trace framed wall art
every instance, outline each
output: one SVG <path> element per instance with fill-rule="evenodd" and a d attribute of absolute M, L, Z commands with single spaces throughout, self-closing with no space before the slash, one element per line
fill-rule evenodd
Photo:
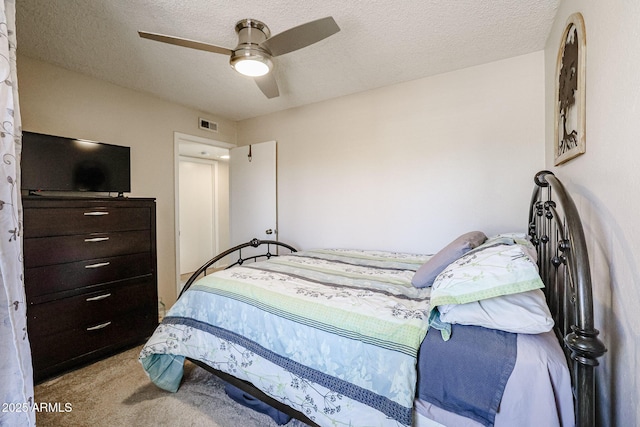
<path fill-rule="evenodd" d="M 555 119 L 555 165 L 563 164 L 586 151 L 585 134 L 585 68 L 586 44 L 584 20 L 580 12 L 569 16 L 561 41 L 557 59 L 556 74 Z"/>

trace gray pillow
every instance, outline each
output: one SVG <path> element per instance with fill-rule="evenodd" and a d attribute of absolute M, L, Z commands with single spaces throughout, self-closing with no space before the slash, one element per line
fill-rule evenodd
<path fill-rule="evenodd" d="M 482 244 L 488 238 L 482 231 L 473 231 L 461 235 L 446 246 L 426 262 L 417 270 L 412 279 L 412 283 L 414 287 L 419 288 L 427 287 L 432 285 L 436 277 L 450 264 L 472 249 Z"/>

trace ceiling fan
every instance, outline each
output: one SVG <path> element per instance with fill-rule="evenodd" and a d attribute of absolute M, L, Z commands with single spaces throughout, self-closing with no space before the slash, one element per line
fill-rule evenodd
<path fill-rule="evenodd" d="M 138 31 L 139 37 L 180 46 L 222 54 L 229 55 L 231 66 L 240 73 L 254 78 L 258 86 L 268 99 L 280 96 L 276 80 L 271 71 L 274 65 L 272 58 L 306 47 L 337 33 L 340 29 L 332 17 L 326 17 L 291 28 L 272 37 L 269 28 L 263 22 L 253 19 L 243 19 L 236 24 L 235 29 L 238 35 L 238 44 L 234 50 L 202 42 L 154 33 Z"/>

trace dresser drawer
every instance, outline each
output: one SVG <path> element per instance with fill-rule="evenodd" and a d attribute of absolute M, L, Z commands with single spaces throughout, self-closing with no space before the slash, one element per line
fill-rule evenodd
<path fill-rule="evenodd" d="M 83 234 L 101 232 L 143 230 L 151 228 L 151 209 L 143 207 L 117 208 L 95 206 L 97 207 L 87 206 L 89 207 L 65 208 L 33 208 L 24 210 L 24 238 L 66 235 Z"/>
<path fill-rule="evenodd" d="M 26 268 L 102 258 L 144 252 L 150 253 L 151 245 L 150 233 L 147 229 L 143 231 L 137 231 L 106 233 L 99 233 L 80 235 L 24 239 L 25 268 Z"/>
<path fill-rule="evenodd" d="M 27 297 L 31 304 L 41 302 L 42 298 L 57 292 L 68 291 L 85 287 L 98 285 L 152 274 L 151 255 L 147 252 L 142 253 L 74 262 L 36 267 L 25 268 L 25 286 Z M 50 298 L 56 297 L 53 294 Z"/>
<path fill-rule="evenodd" d="M 31 341 L 33 367 L 36 381 L 43 379 L 55 372 L 86 360 L 92 360 L 96 354 L 103 353 L 110 348 L 117 348 L 127 344 L 142 340 L 151 335 L 157 324 L 157 319 L 148 313 L 135 312 L 121 317 L 112 319 L 110 324 L 98 329 L 87 330 L 86 328 L 80 329 L 68 330 L 40 337 L 36 340 Z"/>
<path fill-rule="evenodd" d="M 46 303 L 31 305 L 27 308 L 28 327 L 29 335 L 35 338 L 63 332 L 67 330 L 76 329 L 87 331 L 101 329 L 126 314 L 136 312 L 155 312 L 157 308 L 157 303 L 155 299 L 155 284 L 150 280 L 131 285 L 115 287 L 110 287 L 100 291 L 62 299 Z"/>

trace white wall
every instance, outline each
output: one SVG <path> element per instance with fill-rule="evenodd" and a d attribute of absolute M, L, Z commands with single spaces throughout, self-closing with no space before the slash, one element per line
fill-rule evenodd
<path fill-rule="evenodd" d="M 640 63 L 640 3 L 633 1 L 598 2 L 594 1 L 564 0 L 561 4 L 545 50 L 546 70 L 546 166 L 562 179 L 574 197 L 583 218 L 591 261 L 595 299 L 595 322 L 608 349 L 597 371 L 601 426 L 640 426 L 640 271 L 638 265 L 640 258 L 640 190 Z M 561 36 L 569 16 L 575 12 L 582 12 L 586 27 L 586 153 L 559 167 L 553 167 L 555 66 Z"/>
<path fill-rule="evenodd" d="M 24 130 L 99 140 L 132 147 L 132 196 L 157 197 L 159 293 L 170 305 L 175 300 L 175 267 L 173 145 L 173 131 L 207 137 L 212 135 L 197 129 L 197 116 L 209 117 L 221 125 L 217 140 L 235 143 L 237 125 L 241 144 L 278 139 L 279 163 L 279 218 L 280 238 L 302 247 L 351 246 L 434 252 L 459 233 L 478 228 L 488 233 L 524 228 L 528 200 L 531 178 L 544 162 L 540 141 L 543 137 L 543 56 L 541 52 L 380 89 L 253 119 L 237 124 L 29 58 L 18 57 L 19 88 Z"/>
<path fill-rule="evenodd" d="M 219 123 L 219 132 L 214 138 L 224 142 L 235 143 L 236 123 L 134 91 L 123 88 L 26 57 L 18 56 L 18 81 L 21 112 L 24 130 L 94 140 L 131 147 L 132 177 L 132 188 L 131 197 L 156 197 L 159 294 L 169 307 L 176 299 L 176 246 L 174 228 L 174 131 L 209 138 L 212 134 L 198 129 L 198 117 L 208 118 Z"/>
<path fill-rule="evenodd" d="M 303 248 L 320 247 L 344 247 L 377 248 L 432 253 L 463 232 L 478 229 L 491 233 L 526 229 L 528 204 L 533 186 L 533 175 L 544 165 L 544 53 L 540 52 L 366 92 L 238 122 L 238 146 L 274 139 L 278 141 L 278 204 L 279 238 Z"/>

